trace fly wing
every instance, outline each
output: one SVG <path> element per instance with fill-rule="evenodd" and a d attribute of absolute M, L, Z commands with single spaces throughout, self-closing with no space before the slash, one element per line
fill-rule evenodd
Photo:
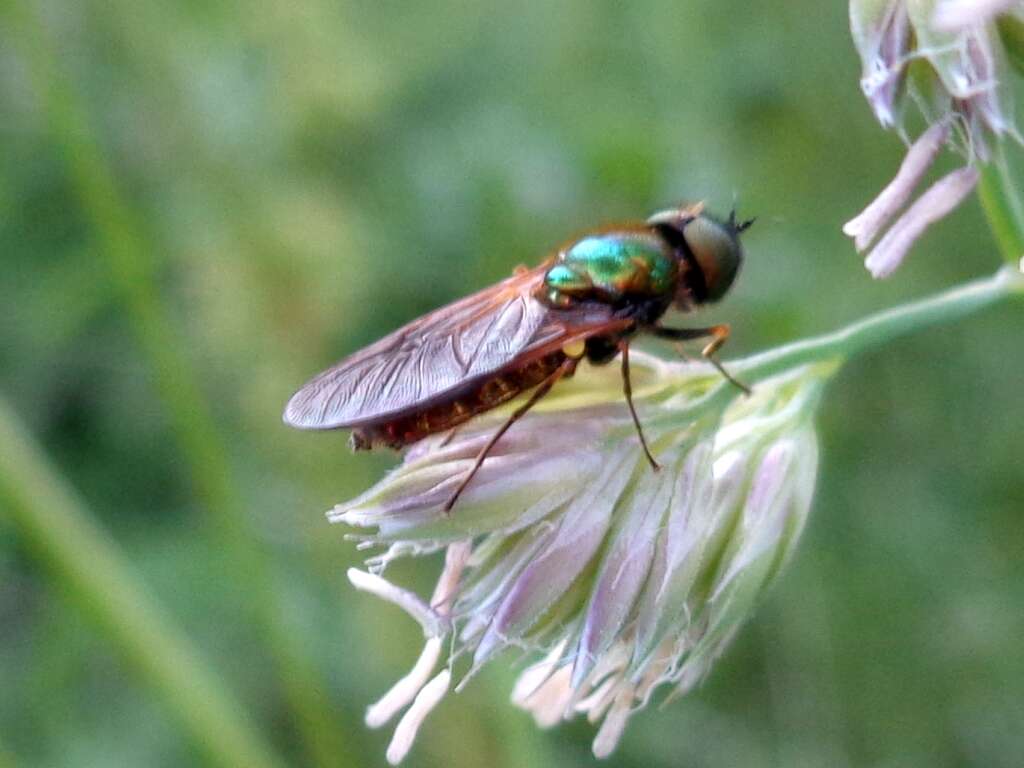
<path fill-rule="evenodd" d="M 312 379 L 292 397 L 285 409 L 283 421 L 298 428 L 317 429 L 358 426 L 411 410 L 499 369 L 532 350 L 555 345 L 566 330 L 548 316 L 555 311 L 535 299 L 533 293 L 541 285 L 547 266 L 541 265 L 417 319 L 361 351 L 345 359 Z"/>

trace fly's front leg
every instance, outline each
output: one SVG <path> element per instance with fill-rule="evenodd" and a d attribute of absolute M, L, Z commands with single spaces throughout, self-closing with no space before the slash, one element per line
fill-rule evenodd
<path fill-rule="evenodd" d="M 730 327 L 727 323 L 703 328 L 677 329 L 656 326 L 653 330 L 654 336 L 679 342 L 711 337 L 711 341 L 706 344 L 701 353 L 704 358 L 713 365 L 724 378 L 746 394 L 751 395 L 751 388 L 731 376 L 715 355 L 729 337 Z"/>

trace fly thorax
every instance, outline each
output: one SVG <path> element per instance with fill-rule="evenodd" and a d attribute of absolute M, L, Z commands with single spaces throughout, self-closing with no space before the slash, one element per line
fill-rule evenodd
<path fill-rule="evenodd" d="M 545 293 L 544 297 L 553 307 L 564 308 L 570 306 L 577 300 L 589 296 L 593 288 L 593 283 L 587 271 L 577 264 L 565 261 L 561 253 L 558 262 L 550 268 L 545 276 L 544 285 Z"/>
<path fill-rule="evenodd" d="M 669 297 L 673 295 L 678 277 L 678 263 L 667 244 L 656 232 L 645 228 L 634 231 L 615 231 L 586 237 L 561 250 L 555 263 L 545 275 L 546 298 L 553 306 L 568 306 L 575 300 L 595 300 L 608 303 Z"/>

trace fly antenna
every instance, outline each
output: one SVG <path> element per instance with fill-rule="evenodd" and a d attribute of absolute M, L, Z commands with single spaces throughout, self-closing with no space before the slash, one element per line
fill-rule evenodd
<path fill-rule="evenodd" d="M 738 234 L 743 232 L 756 222 L 756 217 L 742 222 L 737 222 L 735 207 L 730 212 L 727 221 L 727 225 L 732 232 Z"/>

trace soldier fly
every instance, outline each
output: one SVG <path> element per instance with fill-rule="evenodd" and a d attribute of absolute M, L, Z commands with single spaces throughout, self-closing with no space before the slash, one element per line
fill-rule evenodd
<path fill-rule="evenodd" d="M 313 378 L 290 399 L 282 416 L 287 424 L 302 429 L 352 428 L 352 445 L 356 450 L 382 445 L 398 450 L 430 435 L 445 432 L 532 389 L 528 397 L 494 433 L 444 507 L 449 512 L 501 436 L 563 378 L 572 376 L 581 360 L 604 365 L 620 354 L 624 396 L 647 460 L 657 469 L 633 404 L 629 368 L 629 342 L 640 332 L 676 342 L 708 338 L 701 354 L 729 380 L 746 391 L 743 385 L 731 378 L 714 356 L 729 336 L 729 325 L 676 329 L 658 324 L 671 305 L 685 313 L 722 298 L 734 281 L 744 258 L 738 236 L 754 222 L 737 223 L 734 211 L 724 222 L 711 216 L 698 204 L 661 211 L 645 221 L 607 227 L 570 242 L 534 269 L 519 268 L 512 277 L 415 320 Z"/>

